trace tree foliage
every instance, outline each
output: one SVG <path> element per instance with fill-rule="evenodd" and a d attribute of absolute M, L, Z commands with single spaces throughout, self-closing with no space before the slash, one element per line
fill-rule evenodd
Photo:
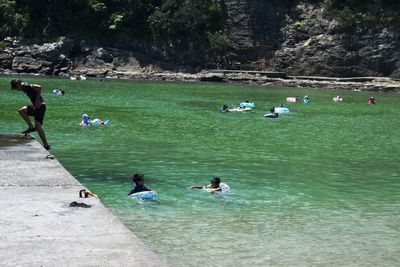
<path fill-rule="evenodd" d="M 135 37 L 165 38 L 168 34 L 168 39 L 198 39 L 205 36 L 207 31 L 214 32 L 223 28 L 223 17 L 221 5 L 218 0 L 67 0 L 0 0 L 0 37 L 11 35 L 20 35 L 30 37 L 54 37 L 65 34 L 71 35 L 100 36 L 116 34 L 124 34 Z"/>
<path fill-rule="evenodd" d="M 368 26 L 374 25 L 385 28 L 386 27 L 394 27 L 400 25 L 400 14 L 393 9 L 399 10 L 400 6 L 400 1 L 396 0 L 371 0 L 367 1 L 359 0 L 325 0 L 325 3 L 334 16 L 336 16 L 341 22 L 343 26 L 349 28 L 353 27 L 357 24 Z"/>

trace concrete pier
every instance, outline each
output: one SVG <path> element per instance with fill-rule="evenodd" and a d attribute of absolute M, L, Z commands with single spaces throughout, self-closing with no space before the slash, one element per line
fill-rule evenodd
<path fill-rule="evenodd" d="M 0 135 L 0 266 L 166 266 L 157 256 L 146 248 L 142 242 L 131 232 L 95 198 L 79 198 L 79 190 L 84 188 L 72 175 L 68 173 L 56 159 L 47 159 L 48 152 L 36 141 L 19 135 Z M 68 207 L 72 201 L 82 202 L 92 206 L 90 208 Z"/>

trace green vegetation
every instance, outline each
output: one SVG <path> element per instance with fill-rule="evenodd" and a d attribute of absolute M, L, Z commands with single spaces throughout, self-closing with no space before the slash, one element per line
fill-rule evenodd
<path fill-rule="evenodd" d="M 293 26 L 296 27 L 302 27 L 306 24 L 304 22 L 300 21 L 295 21 L 297 22 L 293 23 Z"/>
<path fill-rule="evenodd" d="M 175 0 L 91 0 L 87 1 L 81 0 L 57 1 L 35 0 L 20 1 L 14 0 L 0 0 L 0 37 L 11 36 L 38 37 L 56 37 L 60 35 L 81 35 L 86 37 L 90 36 L 100 38 L 106 34 L 107 36 L 118 34 L 128 35 L 133 38 L 142 37 L 151 37 L 161 41 L 171 42 L 175 41 L 178 43 L 184 39 L 199 40 L 206 40 L 207 32 L 213 33 L 223 29 L 224 16 L 219 1 L 213 0 L 199 0 L 195 1 Z"/>
<path fill-rule="evenodd" d="M 0 51 L 2 51 L 6 49 L 6 45 L 2 42 L 0 42 Z"/>
<path fill-rule="evenodd" d="M 396 0 L 373 0 L 369 1 L 353 0 L 325 0 L 325 3 L 334 16 L 336 16 L 345 28 L 350 28 L 358 24 L 367 26 L 376 25 L 383 28 L 390 27 L 396 27 L 400 26 L 400 14 L 392 9 L 396 6 L 395 10 L 399 10 L 400 6 L 400 2 Z"/>
<path fill-rule="evenodd" d="M 154 44 L 163 51 L 167 52 L 184 51 L 203 53 L 203 51 L 210 51 L 210 61 L 220 60 L 220 54 L 226 47 L 228 42 L 224 24 L 225 16 L 220 1 L 216 0 L 70 0 L 66 1 L 60 0 L 49 1 L 45 0 L 0 0 L 0 39 L 9 36 L 19 36 L 29 38 L 51 39 L 64 35 L 114 42 L 119 40 L 139 40 Z"/>

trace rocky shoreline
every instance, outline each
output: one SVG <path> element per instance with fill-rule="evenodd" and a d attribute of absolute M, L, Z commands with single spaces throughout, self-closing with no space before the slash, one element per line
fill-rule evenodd
<path fill-rule="evenodd" d="M 191 69 L 178 67 L 157 61 L 143 54 L 113 48 L 103 47 L 83 40 L 79 41 L 61 36 L 57 41 L 51 43 L 31 44 L 16 38 L 7 38 L 2 42 L 4 46 L 0 51 L 0 73 L 7 75 L 36 75 L 64 77 L 83 74 L 90 78 L 122 79 L 137 80 L 208 82 L 220 82 L 250 84 L 265 86 L 334 89 L 360 91 L 400 92 L 400 80 L 386 77 L 366 77 L 340 78 L 309 76 L 287 76 L 285 72 L 227 70 L 202 70 L 195 71 Z"/>
<path fill-rule="evenodd" d="M 389 92 L 393 92 L 400 93 L 400 81 L 389 78 L 377 77 L 332 78 L 328 77 L 296 76 L 289 76 L 285 78 L 272 78 L 263 75 L 242 73 L 216 74 L 211 72 L 205 71 L 198 73 L 174 72 L 156 72 L 143 70 L 134 72 L 113 72 L 105 76 L 97 76 L 91 78 L 98 79 L 111 79 L 151 81 L 186 82 L 211 82 L 232 83 L 263 86 L 268 87 L 308 88 L 317 89 L 337 90 L 358 91 Z M 24 76 L 28 75 L 41 76 L 46 76 L 42 74 L 3 72 L 3 75 L 17 75 Z"/>

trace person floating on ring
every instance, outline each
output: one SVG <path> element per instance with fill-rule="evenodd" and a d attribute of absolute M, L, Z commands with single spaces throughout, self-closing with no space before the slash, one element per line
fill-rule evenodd
<path fill-rule="evenodd" d="M 231 188 L 226 184 L 221 182 L 220 178 L 218 177 L 213 177 L 210 182 L 212 183 L 206 186 L 192 186 L 189 188 L 194 189 L 206 189 L 209 191 L 207 192 L 214 193 L 221 192 L 229 190 Z"/>

